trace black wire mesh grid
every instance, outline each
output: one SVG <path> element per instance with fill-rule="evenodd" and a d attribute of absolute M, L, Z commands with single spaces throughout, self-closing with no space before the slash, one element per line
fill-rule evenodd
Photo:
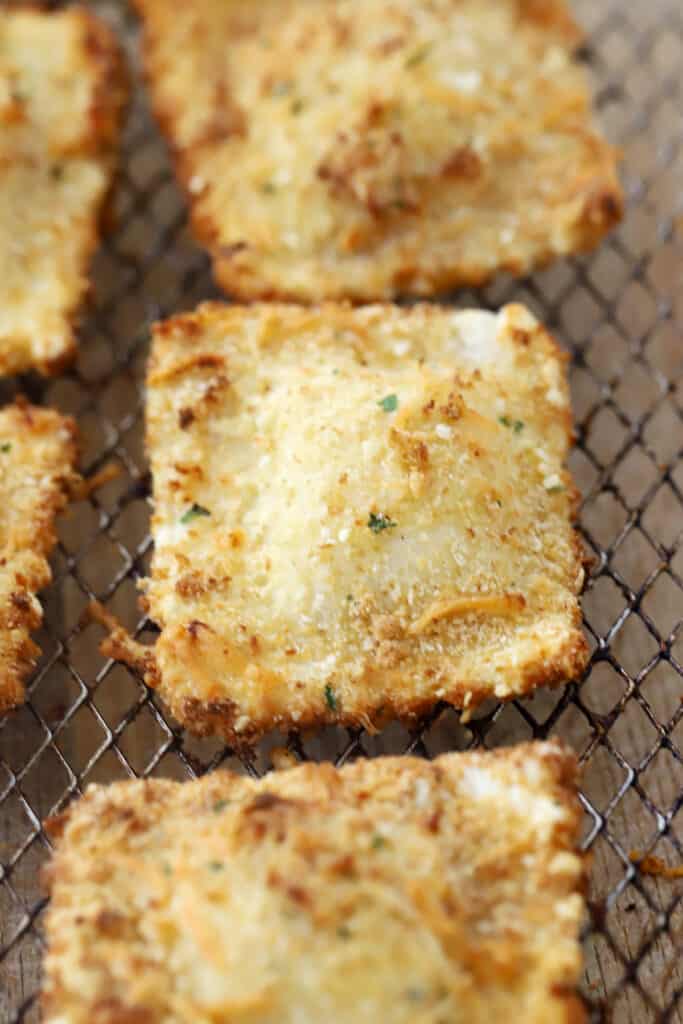
<path fill-rule="evenodd" d="M 73 371 L 52 382 L 30 377 L 2 387 L 3 399 L 17 390 L 76 415 L 82 435 L 82 471 L 89 475 L 113 460 L 121 474 L 70 509 L 61 523 L 40 643 L 43 653 L 25 707 L 0 724 L 0 1020 L 37 1021 L 44 898 L 38 877 L 51 845 L 40 823 L 91 781 L 110 781 L 132 775 L 196 776 L 219 765 L 258 775 L 268 768 L 272 745 L 285 743 L 298 758 L 345 760 L 384 752 L 424 754 L 560 734 L 579 751 L 583 764 L 584 846 L 594 854 L 583 992 L 594 1018 L 620 1023 L 683 1022 L 683 883 L 642 871 L 633 852 L 654 854 L 671 867 L 681 863 L 683 848 L 683 432 L 683 8 L 680 0 L 580 2 L 575 7 L 589 34 L 582 56 L 593 80 L 602 120 L 611 138 L 623 147 L 629 213 L 622 228 L 592 257 L 564 262 L 521 283 L 502 279 L 484 292 L 460 294 L 457 305 L 495 307 L 512 298 L 528 303 L 569 349 L 578 441 L 569 463 L 584 494 L 579 525 L 594 561 L 584 600 L 586 629 L 594 652 L 586 678 L 563 691 L 543 692 L 531 700 L 484 708 L 464 727 L 452 710 L 441 708 L 413 732 L 394 725 L 378 737 L 333 728 L 315 737 L 272 737 L 249 761 L 211 741 L 195 741 L 179 730 L 135 674 L 99 655 L 100 630 L 83 616 L 90 599 L 97 598 L 139 636 L 149 636 L 152 628 L 137 606 L 136 581 L 149 565 L 148 478 L 142 447 L 143 385 L 147 338 L 151 321 L 215 295 L 206 256 L 194 246 L 186 230 L 186 212 L 140 88 L 135 90 L 113 210 L 115 227 L 95 261 L 93 299 L 81 327 L 79 357 Z M 91 4 L 116 26 L 136 56 L 136 25 L 123 0 L 96 0 Z"/>

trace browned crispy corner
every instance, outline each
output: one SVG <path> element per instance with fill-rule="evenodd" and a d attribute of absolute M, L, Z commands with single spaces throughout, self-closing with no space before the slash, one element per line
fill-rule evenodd
<path fill-rule="evenodd" d="M 49 583 L 51 576 L 47 559 L 55 543 L 54 519 L 67 502 L 70 489 L 75 480 L 76 428 L 72 420 L 50 410 L 37 408 L 21 401 L 0 411 L 0 716 L 22 703 L 24 698 L 24 680 L 31 671 L 40 652 L 30 634 L 42 623 L 42 610 L 36 594 Z"/>
<path fill-rule="evenodd" d="M 553 35 L 571 50 L 583 43 L 584 33 L 573 17 L 566 0 L 516 0 L 518 9 L 518 15 L 522 22 L 528 22 L 546 31 L 549 35 Z"/>
<path fill-rule="evenodd" d="M 444 700 L 467 715 L 487 698 L 512 699 L 580 677 L 588 658 L 578 601 L 584 578 L 582 546 L 571 525 L 578 494 L 564 465 L 572 433 L 564 357 L 542 326 L 521 306 L 508 306 L 498 314 L 418 307 L 325 305 L 316 308 L 276 305 L 241 307 L 209 304 L 156 326 L 148 376 L 147 442 L 153 473 L 155 551 L 150 579 L 144 583 L 146 609 L 162 630 L 153 649 L 132 643 L 115 623 L 105 652 L 135 665 L 185 727 L 200 735 L 219 734 L 235 746 L 249 745 L 270 729 L 298 729 L 335 723 L 376 730 L 393 717 L 411 723 Z"/>
<path fill-rule="evenodd" d="M 134 640 L 122 624 L 97 601 L 92 601 L 88 607 L 87 614 L 91 620 L 97 622 L 107 630 L 107 634 L 99 647 L 104 655 L 127 665 L 135 670 L 150 687 L 158 684 L 158 674 L 153 649 Z"/>
<path fill-rule="evenodd" d="M 0 12 L 0 300 L 0 374 L 18 373 L 34 367 L 44 374 L 58 373 L 75 356 L 75 321 L 89 287 L 88 274 L 117 165 L 119 140 L 127 94 L 127 80 L 122 52 L 112 30 L 82 7 L 55 12 L 16 8 Z M 30 204 L 21 200 L 30 194 Z"/>
<path fill-rule="evenodd" d="M 308 302 L 341 297 L 362 301 L 390 298 L 401 292 L 430 295 L 461 285 L 481 285 L 500 269 L 519 276 L 566 254 L 591 250 L 622 217 L 623 197 L 616 170 L 616 154 L 594 124 L 586 76 L 574 53 L 582 37 L 565 0 L 436 0 L 428 4 L 405 0 L 367 0 L 354 11 L 339 0 L 303 4 L 295 0 L 238 0 L 229 4 L 203 0 L 175 9 L 162 0 L 134 0 L 144 22 L 146 69 L 155 110 L 173 151 L 178 176 L 187 190 L 195 233 L 212 254 L 217 282 L 241 300 L 282 298 Z"/>
<path fill-rule="evenodd" d="M 461 1020 L 476 1024 L 508 1020 L 536 1024 L 568 1024 L 586 1019 L 576 989 L 581 967 L 578 932 L 583 913 L 586 861 L 576 852 L 581 816 L 576 790 L 576 758 L 558 743 L 537 743 L 491 753 L 451 754 L 429 762 L 408 757 L 358 761 L 339 770 L 309 763 L 256 780 L 218 772 L 186 785 L 160 780 L 92 787 L 59 818 L 54 859 L 45 878 L 50 887 L 43 1006 L 46 1024 L 210 1020 L 317 1024 L 326 1015 L 339 1024 L 409 1024 Z"/>

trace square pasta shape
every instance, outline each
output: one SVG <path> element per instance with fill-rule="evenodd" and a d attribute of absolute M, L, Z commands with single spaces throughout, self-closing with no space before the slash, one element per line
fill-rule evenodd
<path fill-rule="evenodd" d="M 77 479 L 74 469 L 76 456 L 75 423 L 52 410 L 33 407 L 22 401 L 0 410 L 0 716 L 24 701 L 24 679 L 33 667 L 39 651 L 29 634 L 42 623 L 42 610 L 36 594 L 50 582 L 51 574 L 47 559 L 55 543 L 54 519 L 66 502 L 70 488 Z"/>
<path fill-rule="evenodd" d="M 44 374 L 58 372 L 75 354 L 74 320 L 88 289 L 89 263 L 98 242 L 98 222 L 115 173 L 118 140 L 126 94 L 123 59 L 112 31 L 82 8 L 72 8 L 58 12 L 11 9 L 0 12 L 0 374 L 20 373 L 34 367 Z"/>
<path fill-rule="evenodd" d="M 575 991 L 582 963 L 577 936 L 583 912 L 584 861 L 575 852 L 581 815 L 575 788 L 576 758 L 557 743 L 537 743 L 492 753 L 449 754 L 431 762 L 410 758 L 363 759 L 337 770 L 329 764 L 306 764 L 256 780 L 218 772 L 187 784 L 155 779 L 92 787 L 53 826 L 58 845 L 47 875 L 52 894 L 46 927 L 48 945 L 43 1003 L 46 1024 L 182 1023 L 316 1024 L 325 1019 L 340 1024 L 483 1024 L 506 1020 L 538 1024 L 579 1024 L 587 1018 Z"/>
<path fill-rule="evenodd" d="M 574 56 L 582 36 L 564 0 L 322 0 L 199 0 L 176 9 L 164 0 L 134 0 L 145 25 L 146 70 L 157 115 L 174 152 L 177 172 L 189 195 L 196 237 L 211 250 L 217 282 L 239 299 L 276 298 L 308 302 L 334 297 L 370 301 L 407 293 L 429 296 L 463 284 L 481 284 L 501 269 L 520 275 L 559 256 L 593 248 L 621 218 L 623 199 L 616 171 L 616 155 L 594 125 L 586 74 Z"/>
<path fill-rule="evenodd" d="M 153 476 L 155 549 L 150 579 L 144 584 L 148 609 L 162 630 L 154 649 L 144 648 L 143 670 L 181 723 L 199 734 L 217 733 L 234 743 L 248 743 L 273 728 L 296 728 L 335 722 L 375 728 L 388 717 L 411 719 L 443 700 L 469 712 L 486 698 L 510 699 L 530 693 L 537 685 L 563 683 L 582 672 L 587 655 L 577 598 L 584 576 L 580 543 L 571 526 L 576 492 L 564 465 L 572 429 L 563 354 L 523 306 L 508 306 L 499 314 L 428 307 L 325 305 L 321 307 L 206 305 L 156 326 L 148 375 L 147 442 Z"/>

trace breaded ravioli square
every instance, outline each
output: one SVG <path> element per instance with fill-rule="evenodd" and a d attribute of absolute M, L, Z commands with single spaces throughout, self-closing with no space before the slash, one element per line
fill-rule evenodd
<path fill-rule="evenodd" d="M 554 258 L 593 248 L 621 218 L 623 199 L 616 171 L 616 154 L 594 125 L 587 76 L 574 54 L 582 37 L 564 0 L 254 0 L 198 0 L 178 6 L 162 0 L 133 0 L 144 21 L 146 68 L 155 109 L 174 153 L 177 172 L 188 193 L 196 236 L 212 253 L 217 282 L 239 299 L 276 298 L 307 302 L 338 298 L 370 301 L 407 293 L 429 296 L 463 284 L 481 284 L 501 269 L 520 276 Z"/>
<path fill-rule="evenodd" d="M 12 9 L 0 12 L 0 374 L 20 373 L 34 367 L 45 374 L 58 371 L 75 353 L 74 320 L 88 288 L 89 263 L 97 243 L 99 214 L 114 177 L 119 129 L 126 92 L 122 58 L 112 32 L 84 9 L 74 7 L 57 13 Z"/>
<path fill-rule="evenodd" d="M 42 621 L 42 610 L 36 594 L 50 582 L 51 574 L 47 559 L 55 543 L 54 519 L 66 502 L 71 484 L 77 479 L 74 470 L 76 456 L 75 427 L 73 421 L 51 410 L 33 407 L 23 401 L 0 410 L 0 716 L 24 701 L 24 679 L 33 667 L 39 650 L 31 638 L 31 631 L 38 628 Z"/>
<path fill-rule="evenodd" d="M 580 1024 L 586 1017 L 575 991 L 582 963 L 577 936 L 583 912 L 584 863 L 576 851 L 580 813 L 575 787 L 576 758 L 556 743 L 538 743 L 493 753 L 448 754 L 431 763 L 413 758 L 362 759 L 337 771 L 331 764 L 306 764 L 256 780 L 219 772 L 187 784 L 155 779 L 92 787 L 53 826 L 58 845 L 47 875 L 53 897 L 47 916 L 43 1006 L 45 1024 L 321 1024 L 485 1024 L 508 1020 L 536 1024 Z"/>
<path fill-rule="evenodd" d="M 143 668 L 179 721 L 192 730 L 246 743 L 276 726 L 286 729 L 336 722 L 373 728 L 389 717 L 410 719 L 443 700 L 469 712 L 485 698 L 509 699 L 530 693 L 537 685 L 562 683 L 580 673 L 587 658 L 577 597 L 584 577 L 580 544 L 571 526 L 576 493 L 564 466 L 571 430 L 564 356 L 538 322 L 520 305 L 495 313 L 430 308 L 258 305 L 248 307 L 208 304 L 156 326 L 148 375 L 147 440 L 153 479 L 155 548 L 151 576 L 145 585 L 146 605 L 162 631 Z"/>

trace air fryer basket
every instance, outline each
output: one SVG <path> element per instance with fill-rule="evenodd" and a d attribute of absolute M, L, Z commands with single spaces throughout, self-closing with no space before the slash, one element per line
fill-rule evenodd
<path fill-rule="evenodd" d="M 683 479 L 683 7 L 680 0 L 575 0 L 576 13 L 588 31 L 582 57 L 591 73 L 603 125 L 623 151 L 628 213 L 624 224 L 593 256 L 561 263 L 520 283 L 504 279 L 482 292 L 455 296 L 458 305 L 496 307 L 512 298 L 529 304 L 569 350 L 577 437 L 570 465 L 584 494 L 579 523 L 593 562 L 583 606 L 593 656 L 586 678 L 565 690 L 540 692 L 533 700 L 485 708 L 465 727 L 452 710 L 440 709 L 413 733 L 394 725 L 378 737 L 334 728 L 316 737 L 281 737 L 265 742 L 251 761 L 213 742 L 193 740 L 180 731 L 134 673 L 103 658 L 97 649 L 103 631 L 83 614 L 95 597 L 140 636 L 154 629 L 137 606 L 136 581 L 149 562 L 149 478 L 142 445 L 143 385 L 150 322 L 215 295 L 206 256 L 193 245 L 186 228 L 186 212 L 140 86 L 136 85 L 114 205 L 115 227 L 95 261 L 92 303 L 81 327 L 79 357 L 72 371 L 52 381 L 31 377 L 0 387 L 4 400 L 17 391 L 76 415 L 83 439 L 82 470 L 89 475 L 113 461 L 121 473 L 71 508 L 60 524 L 53 583 L 45 596 L 46 619 L 38 639 L 43 652 L 24 707 L 0 723 L 0 1021 L 37 1021 L 44 898 L 38 879 L 51 845 L 40 823 L 91 781 L 111 781 L 133 775 L 195 776 L 219 765 L 254 774 L 269 768 L 271 746 L 287 744 L 298 758 L 344 760 L 386 752 L 435 753 L 558 734 L 573 745 L 583 759 L 584 846 L 594 854 L 583 990 L 595 1018 L 622 1024 L 683 1021 L 683 881 L 655 873 L 662 864 L 639 859 L 650 853 L 672 868 L 683 863 Z M 135 63 L 137 25 L 124 0 L 95 0 L 90 5 L 113 23 L 128 41 Z"/>

